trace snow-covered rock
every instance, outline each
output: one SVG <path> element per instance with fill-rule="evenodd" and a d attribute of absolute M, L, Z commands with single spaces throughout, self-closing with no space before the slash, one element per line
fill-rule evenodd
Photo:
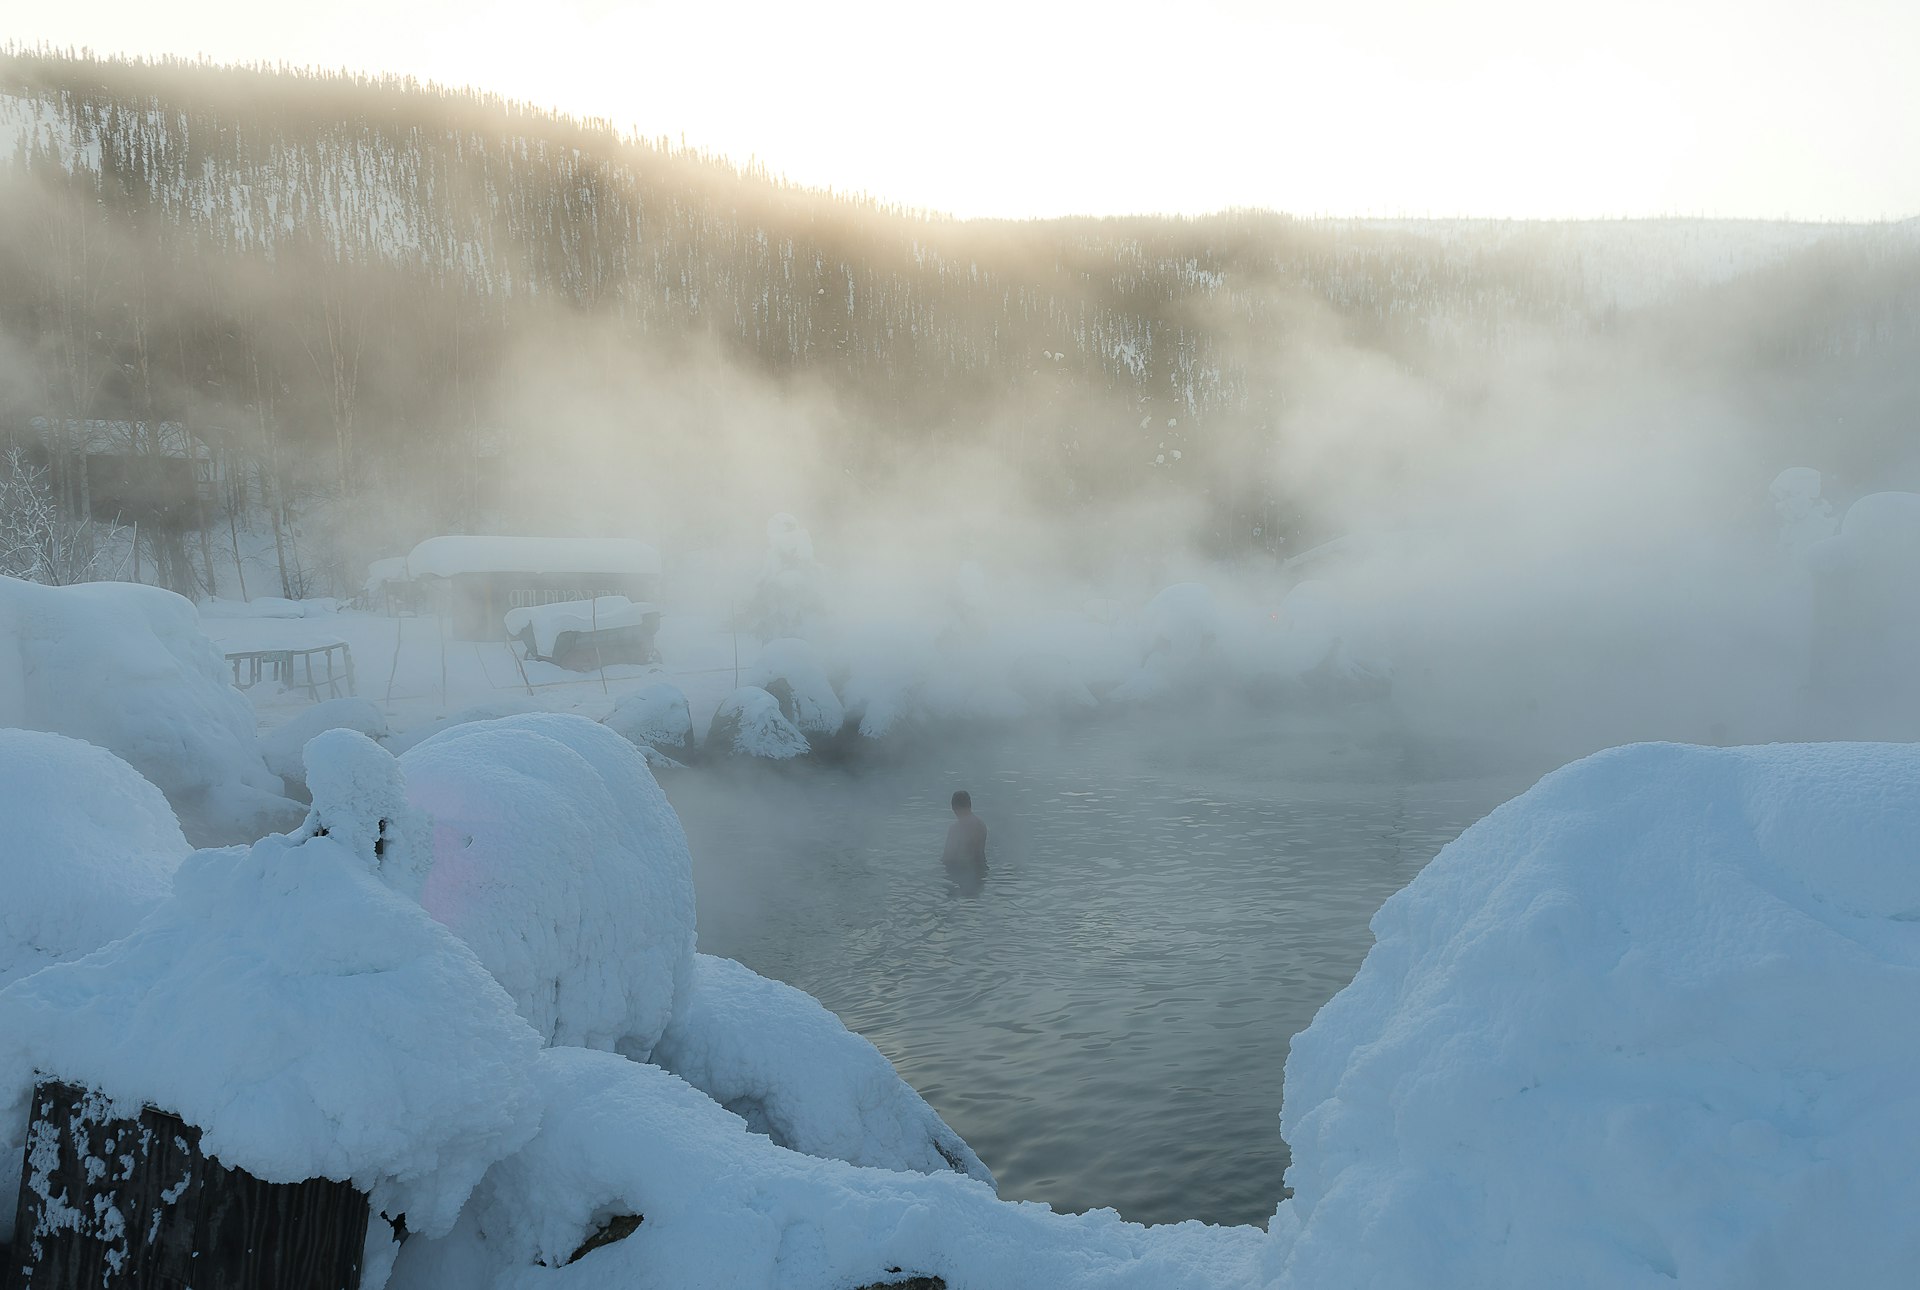
<path fill-rule="evenodd" d="M 879 1051 L 805 992 L 758 975 L 733 960 L 697 954 L 690 988 L 653 1053 L 654 1063 L 675 1073 L 782 1146 L 802 1153 L 876 1167 L 930 1173 L 953 1170 L 991 1184 L 993 1176 L 970 1148 L 898 1074 Z"/>
<path fill-rule="evenodd" d="M 377 740 L 385 739 L 390 733 L 386 717 L 374 703 L 360 697 L 340 697 L 322 701 L 297 713 L 278 727 L 260 736 L 259 747 L 269 770 L 290 788 L 304 794 L 306 790 L 306 774 L 303 753 L 308 742 L 322 732 L 333 729 L 351 729 Z"/>
<path fill-rule="evenodd" d="M 621 697 L 602 723 L 641 750 L 651 766 L 659 762 L 684 765 L 694 757 L 697 748 L 688 700 L 679 687 L 667 682 L 658 682 Z"/>
<path fill-rule="evenodd" d="M 766 690 L 752 686 L 742 686 L 727 696 L 716 709 L 704 746 L 707 755 L 724 758 L 733 757 L 783 761 L 805 756 L 811 749 L 806 737 L 783 713 L 778 700 Z"/>
<path fill-rule="evenodd" d="M 524 1145 L 537 1123 L 531 1064 L 541 1042 L 468 947 L 390 883 L 371 844 L 346 831 L 266 838 L 250 848 L 195 852 L 179 864 L 171 893 L 131 933 L 82 959 L 45 968 L 0 990 L 0 1159 L 19 1162 L 30 1088 L 38 1072 L 94 1088 L 116 1102 L 162 1106 L 203 1129 L 204 1150 L 269 1182 L 331 1177 L 369 1191 L 375 1211 L 404 1216 L 414 1232 L 444 1232 L 489 1164 Z M 0 1171 L 0 1223 L 13 1224 L 18 1167 Z M 385 757 L 361 735 L 336 732 Z"/>
<path fill-rule="evenodd" d="M 173 869 L 191 850 L 163 794 L 126 763 L 105 750 L 63 736 L 34 731 L 0 729 L 0 936 L 0 987 L 53 963 L 80 957 L 125 934 L 170 892 Z"/>
<path fill-rule="evenodd" d="M 1614 749 L 1560 770 L 1461 835 L 1374 918 L 1375 946 L 1354 979 L 1291 1044 L 1282 1128 L 1293 1150 L 1292 1197 L 1273 1218 L 1274 1274 L 1287 1286 L 1889 1286 L 1908 1283 L 1920 1261 L 1913 1151 L 1920 1129 L 1920 825 L 1920 746 L 1833 744 L 1719 750 L 1656 744 Z"/>
<path fill-rule="evenodd" d="M 1256 1227 L 1216 1228 L 1193 1222 L 1150 1228 L 1124 1222 L 1111 1210 L 1060 1216 L 1041 1204 L 1001 1202 L 985 1184 L 953 1173 L 927 1175 L 868 1169 L 785 1151 L 670 1073 L 605 1054 L 558 1048 L 541 1053 L 539 1069 L 545 1100 L 539 1133 L 525 1149 L 493 1168 L 449 1237 L 408 1241 L 393 1274 L 392 1290 L 495 1290 L 538 1285 L 560 1290 L 631 1290 L 641 1286 L 800 1290 L 860 1286 L 920 1274 L 941 1275 L 954 1290 L 1036 1286 L 1054 1290 L 1224 1290 L 1256 1286 L 1266 1238 Z M 632 1234 L 568 1263 L 574 1251 L 612 1215 L 642 1215 Z"/>
<path fill-rule="evenodd" d="M 401 758 L 410 800 L 432 820 L 432 862 L 422 898 L 428 910 L 470 944 L 538 1032 L 551 1043 L 649 1054 L 692 970 L 694 905 L 690 858 L 683 829 L 637 750 L 619 735 L 580 716 L 536 713 L 453 727 L 424 742 Z"/>
<path fill-rule="evenodd" d="M 201 633 L 194 604 L 166 590 L 134 584 L 105 582 L 53 588 L 0 577 L 0 726 L 45 730 L 87 740 L 123 758 L 167 796 L 189 838 L 202 843 L 248 841 L 297 822 L 301 809 L 283 795 L 283 785 L 266 767 L 256 740 L 254 713 L 232 684 L 224 660 Z"/>
<path fill-rule="evenodd" d="M 783 638 L 767 643 L 744 677 L 745 684 L 774 694 L 786 719 L 813 744 L 838 736 L 846 720 L 845 708 L 806 640 Z"/>

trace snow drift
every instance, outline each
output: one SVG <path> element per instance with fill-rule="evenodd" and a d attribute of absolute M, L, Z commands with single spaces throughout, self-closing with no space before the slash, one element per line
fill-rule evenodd
<path fill-rule="evenodd" d="M 1808 745 L 1726 750 L 1643 744 L 1596 755 L 1555 773 L 1466 832 L 1382 908 L 1372 925 L 1378 941 L 1357 976 L 1292 1043 L 1282 1126 L 1294 1152 L 1289 1199 L 1272 1220 L 1275 1275 L 1303 1286 L 1888 1286 L 1907 1283 L 1920 1259 L 1912 1149 L 1920 1131 L 1920 863 L 1920 746 Z"/>
<path fill-rule="evenodd" d="M 405 1216 L 412 1231 L 446 1231 L 487 1166 L 525 1143 L 537 1123 L 531 1063 L 541 1043 L 472 952 L 410 897 L 403 832 L 389 817 L 399 781 L 391 759 L 358 733 L 338 730 L 316 742 L 327 755 L 308 764 L 317 803 L 305 829 L 242 848 L 197 852 L 180 863 L 171 892 L 128 935 L 77 961 L 47 967 L 0 990 L 0 1158 L 19 1161 L 31 1087 L 37 1072 L 95 1088 L 117 1102 L 160 1106 L 203 1128 L 204 1150 L 269 1182 L 331 1177 L 369 1191 L 375 1212 Z M 0 1169 L 0 1220 L 12 1226 L 19 1171 Z"/>
<path fill-rule="evenodd" d="M 125 934 L 169 893 L 173 869 L 191 851 L 164 796 L 126 763 L 105 750 L 62 736 L 26 730 L 0 730 L 0 816 L 6 835 L 0 846 L 0 987 L 52 963 L 80 957 Z"/>
<path fill-rule="evenodd" d="M 282 795 L 282 783 L 267 769 L 256 742 L 254 714 L 243 696 L 231 686 L 222 658 L 201 633 L 193 603 L 166 590 L 134 584 L 100 583 L 51 588 L 0 576 L 0 726 L 44 730 L 85 740 L 117 754 L 166 794 L 189 837 L 201 843 L 247 842 L 298 821 L 300 809 Z"/>
<path fill-rule="evenodd" d="M 749 1127 L 798 1152 L 870 1166 L 927 1173 L 953 1170 L 991 1184 L 992 1175 L 971 1149 L 896 1072 L 883 1055 L 805 992 L 758 975 L 732 960 L 698 954 L 688 994 L 654 1052 L 654 1060 L 743 1118 Z"/>

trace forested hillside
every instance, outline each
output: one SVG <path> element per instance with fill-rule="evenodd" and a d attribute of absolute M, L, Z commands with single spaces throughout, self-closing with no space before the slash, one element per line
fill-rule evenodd
<path fill-rule="evenodd" d="M 1325 399 L 1301 397 L 1316 355 L 1332 350 L 1470 408 L 1520 348 L 1591 340 L 1625 363 L 1651 359 L 1742 391 L 1755 434 L 1786 455 L 1846 424 L 1848 468 L 1862 473 L 1910 460 L 1920 333 L 1920 237 L 1912 224 L 1853 228 L 1696 222 L 1436 225 L 1309 221 L 1250 211 L 1211 216 L 972 224 L 787 185 L 764 173 L 484 96 L 399 81 L 12 52 L 0 69 L 0 438 L 37 445 L 62 505 L 86 512 L 84 457 L 109 427 L 127 453 L 162 455 L 182 436 L 207 457 L 199 497 L 152 530 L 154 577 L 190 592 L 216 582 L 208 535 L 305 523 L 312 581 L 351 585 L 353 563 L 433 531 L 562 525 L 517 486 L 530 451 L 580 461 L 677 462 L 749 387 L 759 404 L 807 408 L 807 451 L 848 489 L 873 488 L 927 450 L 986 449 L 1047 507 L 1098 507 L 1168 488 L 1198 500 L 1197 540 L 1220 552 L 1275 551 L 1324 534 L 1310 495 L 1277 464 L 1301 417 L 1325 417 Z"/>

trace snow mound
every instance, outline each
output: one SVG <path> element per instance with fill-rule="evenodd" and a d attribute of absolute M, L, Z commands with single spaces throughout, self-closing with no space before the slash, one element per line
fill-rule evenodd
<path fill-rule="evenodd" d="M 684 693 L 672 683 L 660 682 L 645 687 L 618 700 L 603 724 L 640 749 L 652 766 L 657 759 L 670 764 L 684 764 L 693 758 L 696 746 L 688 701 Z"/>
<path fill-rule="evenodd" d="M 174 867 L 191 850 L 164 796 L 124 761 L 97 747 L 58 735 L 9 728 L 0 732 L 0 814 L 6 834 L 0 859 L 0 988 L 49 964 L 74 959 L 126 934 L 169 893 Z"/>
<path fill-rule="evenodd" d="M 631 1290 L 642 1285 L 816 1290 L 898 1280 L 905 1274 L 941 1275 L 953 1288 L 1047 1287 L 1051 1290 L 1221 1290 L 1256 1285 L 1266 1237 L 1257 1228 L 1215 1228 L 1192 1222 L 1149 1229 L 1124 1222 L 1110 1210 L 1064 1217 L 1039 1204 L 1001 1202 L 981 1183 L 949 1173 L 933 1176 L 866 1169 L 780 1149 L 674 1076 L 650 1066 L 581 1050 L 551 1049 L 540 1055 L 539 1078 L 546 1097 L 540 1131 L 527 1148 L 493 1168 L 449 1238 L 408 1241 L 396 1264 L 391 1290 L 497 1290 L 537 1284 L 559 1290 Z M 567 1263 L 586 1238 L 614 1214 L 643 1216 L 632 1234 Z"/>
<path fill-rule="evenodd" d="M 929 1173 L 956 1171 L 992 1185 L 992 1175 L 970 1148 L 898 1074 L 878 1050 L 805 992 L 758 975 L 733 960 L 697 954 L 689 992 L 656 1047 L 652 1060 L 702 1091 L 777 1144 L 802 1153 L 874 1167 Z"/>
<path fill-rule="evenodd" d="M 326 700 L 303 710 L 275 729 L 259 737 L 259 747 L 269 770 L 291 787 L 306 788 L 306 772 L 303 753 L 308 742 L 322 732 L 334 729 L 351 729 L 375 739 L 384 739 L 390 732 L 385 716 L 372 701 L 355 697 L 342 697 Z"/>
<path fill-rule="evenodd" d="M 0 724 L 70 735 L 104 748 L 124 759 L 167 796 L 189 837 L 200 842 L 248 841 L 297 821 L 300 808 L 283 796 L 280 781 L 268 771 L 257 745 L 254 714 L 243 696 L 231 686 L 224 660 L 202 634 L 193 604 L 172 592 L 136 584 L 98 583 L 53 588 L 0 577 Z"/>
<path fill-rule="evenodd" d="M 432 862 L 421 899 L 428 910 L 470 944 L 537 1031 L 551 1043 L 624 1051 L 643 1058 L 653 1049 L 692 970 L 695 913 L 690 856 L 682 827 L 637 750 L 617 734 L 581 716 L 535 713 L 454 727 L 422 743 L 401 759 L 410 799 L 432 819 Z"/>
<path fill-rule="evenodd" d="M 723 757 L 750 757 L 771 760 L 788 760 L 806 755 L 811 749 L 806 737 L 782 712 L 778 700 L 766 690 L 752 686 L 742 686 L 721 702 L 711 723 L 705 746 L 708 754 Z"/>
<path fill-rule="evenodd" d="M 0 1158 L 19 1161 L 31 1085 L 37 1071 L 94 1088 L 120 1103 L 152 1103 L 202 1127 L 208 1153 L 271 1182 L 326 1176 L 369 1191 L 375 1211 L 404 1216 L 412 1231 L 444 1232 L 489 1164 L 525 1144 L 537 1122 L 531 1063 L 540 1043 L 468 948 L 382 878 L 375 854 L 331 833 L 303 838 L 269 837 L 250 848 L 198 852 L 179 864 L 172 891 L 131 933 L 78 961 L 48 967 L 0 991 Z M 0 1215 L 11 1225 L 18 1170 L 0 1170 Z"/>
<path fill-rule="evenodd" d="M 1372 924 L 1377 942 L 1357 976 L 1292 1043 L 1282 1127 L 1293 1150 L 1292 1197 L 1274 1216 L 1275 1270 L 1297 1285 L 1781 1286 L 1906 1284 L 1920 1258 L 1912 1150 L 1920 1129 L 1920 848 L 1920 746 L 1833 744 L 1722 750 L 1646 744 L 1602 753 L 1558 771 L 1466 832 L 1382 908 Z"/>
<path fill-rule="evenodd" d="M 775 696 L 783 714 L 801 734 L 811 739 L 829 739 L 839 734 L 846 719 L 845 709 L 807 641 L 789 637 L 768 642 L 744 678 L 746 685 L 762 689 Z"/>

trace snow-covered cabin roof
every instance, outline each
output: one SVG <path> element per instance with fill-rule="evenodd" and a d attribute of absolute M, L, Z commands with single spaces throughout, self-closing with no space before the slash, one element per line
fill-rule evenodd
<path fill-rule="evenodd" d="M 642 626 L 648 617 L 660 614 L 658 607 L 648 602 L 634 602 L 622 595 L 512 609 L 504 617 L 505 628 L 511 636 L 518 637 L 531 625 L 534 635 L 534 651 L 537 657 L 551 657 L 560 634 Z"/>
<path fill-rule="evenodd" d="M 612 538 L 553 538 L 449 535 L 430 538 L 419 543 L 406 558 L 407 573 L 412 577 L 428 576 L 449 578 L 465 574 L 515 573 L 526 574 L 605 574 L 657 576 L 661 564 L 657 550 L 637 540 Z"/>

